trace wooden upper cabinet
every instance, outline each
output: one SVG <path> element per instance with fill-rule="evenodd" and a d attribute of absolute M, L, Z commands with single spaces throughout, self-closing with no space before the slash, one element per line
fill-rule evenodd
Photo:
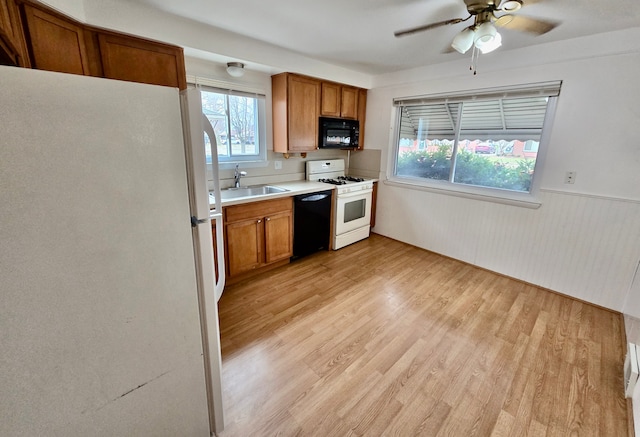
<path fill-rule="evenodd" d="M 358 150 L 363 150 L 365 143 L 365 131 L 366 111 L 367 93 L 367 89 L 358 89 L 358 103 L 357 118 L 359 122 L 359 137 Z"/>
<path fill-rule="evenodd" d="M 341 109 L 340 113 L 342 118 L 357 119 L 358 115 L 358 104 L 359 92 L 358 88 L 353 87 L 349 86 L 341 86 Z"/>
<path fill-rule="evenodd" d="M 321 114 L 322 116 L 333 117 L 340 117 L 341 89 L 340 85 L 338 84 L 327 82 L 322 82 Z"/>
<path fill-rule="evenodd" d="M 13 41 L 13 28 L 9 13 L 9 7 L 8 0 L 0 0 L 0 65 L 10 65 L 14 66 L 18 64 L 17 55 L 17 50 Z"/>
<path fill-rule="evenodd" d="M 360 130 L 359 149 L 363 148 L 365 114 L 366 110 L 367 91 L 368 90 L 291 73 L 282 73 L 272 76 L 272 102 L 274 151 L 279 153 L 300 152 L 304 153 L 318 149 L 318 128 L 320 116 L 355 119 L 360 122 Z"/>
<path fill-rule="evenodd" d="M 100 32 L 98 36 L 100 54 L 104 77 L 114 79 L 175 87 L 186 90 L 186 75 L 182 48 L 134 37 L 110 33 Z"/>
<path fill-rule="evenodd" d="M 17 62 L 11 64 L 58 72 L 86 75 L 186 89 L 186 73 L 182 48 L 146 39 L 89 26 L 64 15 L 49 7 L 33 0 L 0 0 L 0 63 L 2 63 L 2 41 L 12 39 L 6 36 L 7 23 L 12 24 L 13 38 L 18 51 Z M 20 46 L 24 48 L 20 58 Z"/>
<path fill-rule="evenodd" d="M 358 99 L 359 95 L 358 88 L 350 86 L 329 82 L 322 82 L 321 116 L 356 119 L 358 115 Z"/>
<path fill-rule="evenodd" d="M 272 77 L 273 132 L 274 138 L 274 151 L 279 153 L 298 152 L 306 152 L 316 150 L 318 142 L 318 119 L 320 111 L 321 86 L 319 80 L 290 73 L 283 73 Z"/>
<path fill-rule="evenodd" d="M 25 67 L 30 67 L 30 62 L 26 48 L 25 38 L 22 29 L 18 8 L 13 0 L 0 0 L 0 64 Z"/>
<path fill-rule="evenodd" d="M 23 9 L 26 22 L 25 28 L 31 59 L 31 64 L 33 68 L 52 71 L 84 75 L 90 75 L 87 50 L 84 38 L 84 27 L 57 14 L 53 14 L 39 8 L 34 7 L 28 4 L 24 4 Z"/>

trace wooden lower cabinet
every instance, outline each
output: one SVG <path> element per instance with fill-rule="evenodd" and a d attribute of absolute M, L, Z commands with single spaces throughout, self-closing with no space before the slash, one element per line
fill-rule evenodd
<path fill-rule="evenodd" d="M 224 207 L 225 227 L 225 250 L 227 273 L 230 282 L 236 279 L 251 275 L 272 266 L 288 262 L 293 253 L 293 198 L 286 198 L 255 202 L 247 204 Z"/>
<path fill-rule="evenodd" d="M 284 259 L 289 259 L 292 255 L 292 243 L 293 217 L 292 210 L 288 210 L 277 214 L 273 214 L 265 218 L 264 225 L 265 251 L 265 263 L 269 264 Z"/>
<path fill-rule="evenodd" d="M 250 219 L 226 224 L 226 238 L 228 274 L 231 277 L 257 268 L 261 266 L 263 257 L 263 249 L 264 243 L 263 232 L 264 226 L 261 218 L 252 218 Z"/>

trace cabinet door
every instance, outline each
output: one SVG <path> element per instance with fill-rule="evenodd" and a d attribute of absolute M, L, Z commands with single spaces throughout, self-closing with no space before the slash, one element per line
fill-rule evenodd
<path fill-rule="evenodd" d="M 340 117 L 341 88 L 338 84 L 327 82 L 322 82 L 321 89 L 321 116 Z"/>
<path fill-rule="evenodd" d="M 267 264 L 291 257 L 293 253 L 292 230 L 292 211 L 286 211 L 284 212 L 271 215 L 265 218 L 265 262 Z"/>
<path fill-rule="evenodd" d="M 359 122 L 359 141 L 358 150 L 362 150 L 364 147 L 366 113 L 367 91 L 366 89 L 359 89 L 358 104 L 358 114 L 357 118 Z"/>
<path fill-rule="evenodd" d="M 175 87 L 186 90 L 186 76 L 183 52 L 181 48 L 130 36 L 107 33 L 99 33 L 98 38 L 104 77 L 121 80 L 167 86 Z"/>
<path fill-rule="evenodd" d="M 264 243 L 263 232 L 263 223 L 262 219 L 250 219 L 246 220 L 227 224 L 226 227 L 227 263 L 229 276 L 233 276 L 256 268 L 262 265 L 263 254 L 262 249 Z"/>
<path fill-rule="evenodd" d="M 321 89 L 320 81 L 308 78 L 290 75 L 288 79 L 288 123 L 289 137 L 288 150 L 295 152 L 303 152 L 316 150 L 318 141 L 318 119 Z"/>
<path fill-rule="evenodd" d="M 30 67 L 30 63 L 27 51 L 18 8 L 13 0 L 0 0 L 0 64 L 24 67 Z"/>
<path fill-rule="evenodd" d="M 0 0 L 0 65 L 11 65 L 13 66 L 18 65 L 18 54 L 14 44 L 14 39 L 12 23 L 10 18 L 8 0 Z"/>
<path fill-rule="evenodd" d="M 341 86 L 341 96 L 340 115 L 342 118 L 357 119 L 358 117 L 358 101 L 359 93 L 358 88 L 347 86 Z"/>
<path fill-rule="evenodd" d="M 25 4 L 24 13 L 26 20 L 26 27 L 25 31 L 28 35 L 30 43 L 32 68 L 73 74 L 90 75 L 89 69 L 87 51 L 84 39 L 84 29 L 72 21 Z"/>

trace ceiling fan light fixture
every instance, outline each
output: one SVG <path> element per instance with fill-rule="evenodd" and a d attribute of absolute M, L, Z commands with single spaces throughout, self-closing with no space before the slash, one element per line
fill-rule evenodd
<path fill-rule="evenodd" d="M 481 24 L 476 28 L 475 33 L 475 45 L 478 49 L 482 49 L 483 46 L 493 41 L 496 36 L 497 32 L 495 26 L 491 23 L 487 21 Z"/>
<path fill-rule="evenodd" d="M 500 47 L 501 46 L 502 38 L 500 33 L 496 31 L 496 34 L 494 38 L 489 42 L 482 45 L 479 49 L 483 55 L 491 52 Z"/>
<path fill-rule="evenodd" d="M 466 28 L 456 35 L 452 42 L 451 47 L 457 51 L 462 54 L 466 53 L 471 47 L 473 45 L 475 33 L 472 28 Z"/>
<path fill-rule="evenodd" d="M 227 62 L 227 67 L 226 71 L 230 76 L 238 78 L 243 76 L 245 72 L 244 68 L 244 64 L 239 62 L 229 62 L 228 64 Z"/>

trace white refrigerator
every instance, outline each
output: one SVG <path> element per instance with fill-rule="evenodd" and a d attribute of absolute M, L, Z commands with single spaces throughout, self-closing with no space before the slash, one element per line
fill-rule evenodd
<path fill-rule="evenodd" d="M 223 255 L 218 257 L 220 277 L 216 283 L 204 155 L 203 125 L 198 91 L 180 92 L 176 89 L 111 80 L 0 66 L 0 435 L 103 436 L 206 436 L 223 429 L 220 346 L 217 301 L 224 285 Z M 222 224 L 217 225 L 218 254 L 222 255 Z"/>

